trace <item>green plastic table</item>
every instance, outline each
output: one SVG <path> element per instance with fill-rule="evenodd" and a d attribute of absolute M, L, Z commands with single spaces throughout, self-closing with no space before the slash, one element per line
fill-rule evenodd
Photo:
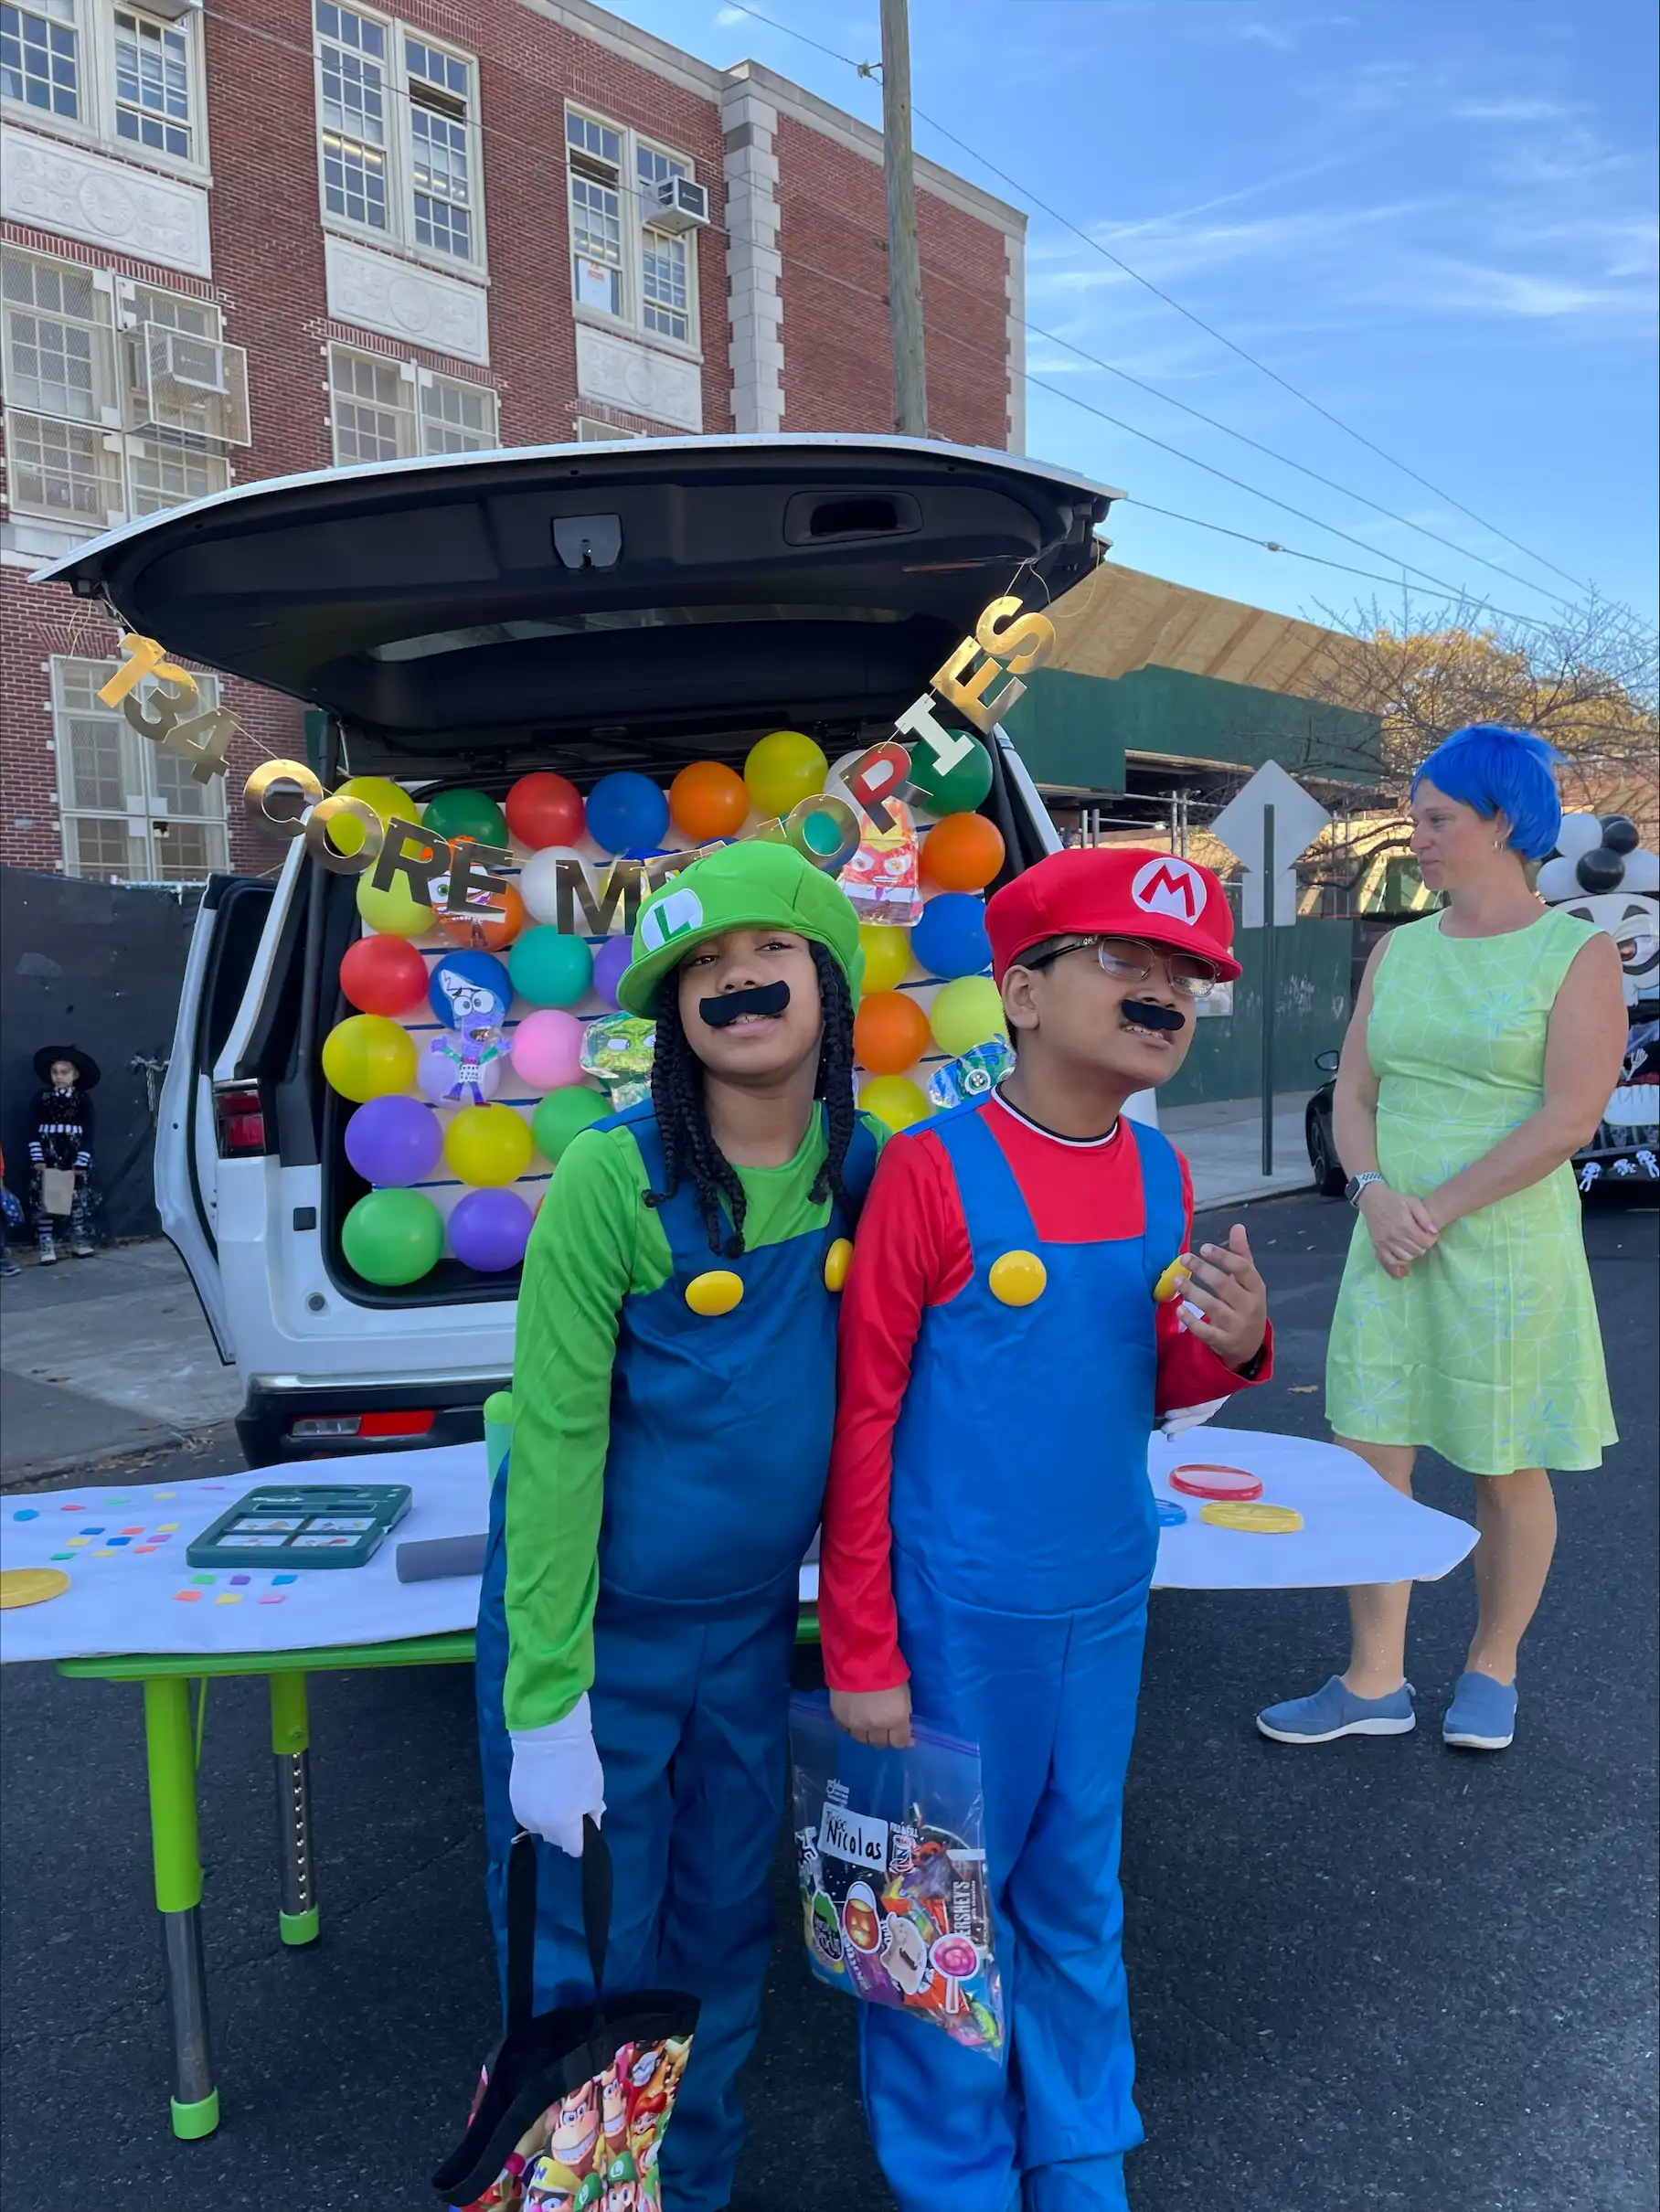
<path fill-rule="evenodd" d="M 171 2122 L 174 2133 L 186 2141 L 209 2136 L 219 2124 L 219 2094 L 213 2066 L 200 1913 L 203 1887 L 197 1802 L 197 1743 L 190 1707 L 190 1683 L 217 1677 L 263 1676 L 268 1679 L 279 1814 L 280 1935 L 287 1946 L 307 1945 L 319 1935 L 320 1917 L 310 1808 L 307 1674 L 340 1670 L 471 1663 L 474 1655 L 474 1633 L 462 1631 L 378 1644 L 330 1646 L 278 1653 L 204 1654 L 133 1654 L 60 1660 L 57 1670 L 68 1678 L 140 1683 L 143 1686 L 152 1849 L 172 2045 Z M 804 1604 L 797 1626 L 797 1643 L 818 1641 L 817 1608 Z"/>

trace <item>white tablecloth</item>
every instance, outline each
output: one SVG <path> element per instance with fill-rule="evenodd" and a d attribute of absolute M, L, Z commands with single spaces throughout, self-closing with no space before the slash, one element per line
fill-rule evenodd
<path fill-rule="evenodd" d="M 0 1568 L 56 1567 L 69 1575 L 69 1589 L 47 1602 L 0 1612 L 0 1662 L 116 1654 L 264 1653 L 385 1642 L 474 1627 L 480 1587 L 476 1576 L 401 1585 L 393 1563 L 399 1542 L 480 1533 L 486 1526 L 488 1489 L 482 1442 L 435 1450 L 362 1455 L 201 1480 L 11 1494 L 0 1503 Z M 1469 1553 L 1477 1534 L 1468 1524 L 1402 1498 L 1354 1455 L 1321 1442 L 1273 1434 L 1199 1428 L 1173 1445 L 1154 1438 L 1148 1465 L 1155 1494 L 1184 1505 L 1187 1523 L 1162 1530 L 1155 1584 L 1186 1589 L 1272 1590 L 1441 1578 Z M 191 1570 L 184 1556 L 187 1544 L 246 1492 L 261 1484 L 367 1483 L 407 1482 L 414 1494 L 410 1514 L 363 1569 Z M 1169 1469 L 1189 1461 L 1225 1462 L 1262 1476 L 1265 1501 L 1296 1507 L 1306 1525 L 1293 1536 L 1261 1536 L 1212 1527 L 1199 1521 L 1200 1502 L 1170 1490 Z M 802 1570 L 802 1598 L 817 1596 L 818 1569 Z"/>

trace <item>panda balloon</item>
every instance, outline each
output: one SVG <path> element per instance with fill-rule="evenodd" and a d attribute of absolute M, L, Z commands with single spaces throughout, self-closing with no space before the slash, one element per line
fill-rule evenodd
<path fill-rule="evenodd" d="M 1572 814 L 1564 815 L 1555 854 L 1541 866 L 1537 887 L 1541 899 L 1608 931 L 1620 949 L 1629 1023 L 1627 1052 L 1621 1079 L 1595 1136 L 1574 1156 L 1581 1191 L 1605 1177 L 1660 1180 L 1660 856 L 1641 845 L 1639 830 L 1628 816 Z"/>

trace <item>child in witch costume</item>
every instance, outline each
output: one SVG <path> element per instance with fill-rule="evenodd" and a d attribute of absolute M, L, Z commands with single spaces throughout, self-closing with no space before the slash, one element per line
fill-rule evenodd
<path fill-rule="evenodd" d="M 51 1045 L 34 1054 L 34 1068 L 44 1087 L 31 1100 L 28 1151 L 32 1172 L 32 1207 L 39 1262 L 55 1263 L 59 1223 L 67 1221 L 71 1256 L 93 1256 L 91 1172 L 94 1119 L 90 1094 L 101 1079 L 96 1061 L 78 1047 Z"/>
<path fill-rule="evenodd" d="M 601 1815 L 616 1873 L 608 1985 L 681 1987 L 700 1998 L 701 2017 L 660 2161 L 675 2212 L 716 2212 L 726 2206 L 743 2126 L 732 2083 L 757 2030 L 772 1921 L 765 1887 L 781 1815 L 799 1567 L 818 1521 L 833 1425 L 837 1297 L 858 1202 L 876 1163 L 879 1136 L 853 1103 L 851 1026 L 863 968 L 857 917 L 839 887 L 787 846 L 750 840 L 697 860 L 643 905 L 618 995 L 628 1013 L 656 1019 L 651 1100 L 578 1135 L 561 1158 L 528 1245 L 518 1315 L 511 1466 L 496 1486 L 476 1646 L 493 1916 L 504 1943 L 505 1863 L 516 1825 L 559 1847 L 541 1850 L 536 1973 L 537 2007 L 591 2000 L 577 1864 L 583 1814 Z"/>
<path fill-rule="evenodd" d="M 1238 971 L 1225 893 L 1209 871 L 1145 850 L 1101 849 L 1055 854 L 995 894 L 985 916 L 1017 1064 L 997 1090 L 905 1133 L 888 1146 L 866 1210 L 844 1300 L 838 1410 L 820 1562 L 825 1667 L 837 1719 L 866 1743 L 904 1746 L 911 1712 L 981 1749 L 989 1886 L 1013 2055 L 1005 2067 L 894 2009 L 860 2007 L 862 2082 L 874 2143 L 902 2212 L 1106 2212 L 1126 2206 L 1122 2155 L 1140 2140 L 1121 1941 L 1120 1824 L 1158 1524 L 1146 1464 L 1149 1434 L 1162 1411 L 1172 1429 L 1269 1370 L 1266 1302 L 1243 1229 L 1190 1254 L 1191 1196 L 1186 1164 L 1158 1132 L 1123 1118 L 1124 1099 L 1175 1074 L 1190 1042 L 1196 999 Z M 1165 1303 L 1178 1258 L 1183 1303 Z"/>

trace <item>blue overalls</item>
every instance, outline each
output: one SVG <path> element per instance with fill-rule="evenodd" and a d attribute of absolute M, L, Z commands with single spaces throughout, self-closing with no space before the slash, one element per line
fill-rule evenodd
<path fill-rule="evenodd" d="M 1146 1218 L 1141 1232 L 1105 1243 L 1042 1243 L 983 1106 L 961 1107 L 928 1124 L 950 1156 L 973 1249 L 974 1278 L 958 1296 L 925 1313 L 894 1442 L 891 1506 L 894 1583 L 900 1640 L 918 1717 L 982 1749 L 989 1884 L 1012 2037 L 1006 2068 L 892 2009 L 860 2006 L 861 2077 L 873 2142 L 903 2212 L 1101 2212 L 1125 2205 L 1122 2154 L 1141 2140 L 1122 1947 L 1123 1905 L 1118 1877 L 1123 1786 L 1133 1728 L 1157 1519 L 1145 1460 L 1155 1405 L 1155 1282 L 1182 1247 L 1185 1224 L 1179 1163 L 1156 1131 L 1124 1123 L 1140 1160 Z M 988 1280 L 993 1262 L 1012 1250 L 1037 1254 L 1048 1281 L 1032 1304 L 1001 1303 Z"/>
<path fill-rule="evenodd" d="M 673 1257 L 673 1276 L 655 1292 L 625 1299 L 619 1318 L 605 1476 L 591 1712 L 604 1782 L 616 1900 L 606 1978 L 609 1989 L 677 1986 L 701 1998 L 700 2025 L 662 2155 L 665 2191 L 676 2212 L 715 2212 L 727 2205 L 743 2125 L 733 2080 L 756 2036 L 772 1927 L 766 1877 L 779 1837 L 799 1568 L 819 1520 L 832 1435 L 837 1305 L 824 1273 L 832 1243 L 852 1231 L 835 1204 L 824 1229 L 730 1259 L 713 1256 L 689 1184 L 658 1212 Z M 516 1825 L 508 1799 L 511 1750 L 502 1708 L 507 1654 L 504 1472 L 495 1485 L 478 1625 L 476 1675 L 489 1863 L 487 1887 L 499 1957 L 505 1954 L 505 1870 Z M 538 1845 L 537 2007 L 588 2002 L 593 1994 L 580 1923 L 579 1863 L 556 1847 Z M 739 1274 L 741 1303 L 718 1317 L 694 1313 L 685 1299 L 689 1281 L 718 1268 Z M 652 1188 L 664 1187 L 663 1143 L 650 1106 L 615 1117 L 633 1130 Z M 847 1190 L 861 1196 L 875 1165 L 876 1143 L 861 1122 L 843 1169 Z"/>

